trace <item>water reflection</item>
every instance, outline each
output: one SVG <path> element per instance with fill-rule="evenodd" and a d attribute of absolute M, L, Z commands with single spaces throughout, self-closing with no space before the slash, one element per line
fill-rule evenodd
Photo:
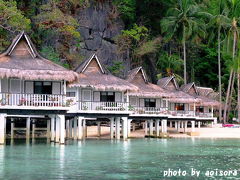
<path fill-rule="evenodd" d="M 65 145 L 59 145 L 59 179 L 64 179 L 64 169 L 65 165 L 64 167 L 65 159 Z"/>
<path fill-rule="evenodd" d="M 4 174 L 5 160 L 5 149 L 4 145 L 0 145 L 0 179 L 4 179 L 4 176 L 5 172 Z"/>

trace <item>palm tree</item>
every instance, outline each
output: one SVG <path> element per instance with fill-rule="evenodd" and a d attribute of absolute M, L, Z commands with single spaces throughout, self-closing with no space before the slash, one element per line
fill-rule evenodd
<path fill-rule="evenodd" d="M 201 19 L 202 13 L 199 8 L 196 4 L 195 4 L 193 0 L 178 0 L 176 7 L 172 8 L 170 8 L 167 12 L 167 17 L 166 17 L 161 20 L 161 25 L 162 31 L 166 36 L 164 37 L 168 40 L 171 39 L 175 34 L 176 38 L 181 39 L 183 49 L 184 71 L 184 81 L 185 85 L 187 82 L 186 61 L 186 42 L 188 39 L 192 39 L 196 37 L 197 36 L 201 36 L 205 35 L 205 24 L 202 18 Z"/>
<path fill-rule="evenodd" d="M 228 9 L 230 18 L 231 18 L 231 28 L 230 28 L 228 37 L 230 40 L 231 38 L 233 42 L 232 47 L 232 55 L 233 63 L 235 60 L 235 55 L 237 47 L 236 46 L 238 38 L 238 19 L 240 16 L 240 0 L 226 0 L 226 4 Z M 231 68 L 230 73 L 229 81 L 226 98 L 224 109 L 224 123 L 226 122 L 228 105 L 229 105 L 229 100 L 231 92 L 230 92 L 232 88 L 231 89 L 231 85 L 234 81 L 234 68 Z M 240 118 L 240 101 L 239 99 L 238 110 L 238 118 Z M 240 91 L 238 91 L 238 97 L 240 97 Z M 238 76 L 238 78 L 239 80 L 240 76 Z M 240 88 L 239 86 L 238 88 Z"/>
<path fill-rule="evenodd" d="M 218 2 L 217 7 L 215 10 L 214 14 L 210 14 L 210 18 L 209 27 L 211 28 L 213 27 L 217 29 L 217 33 L 218 51 L 218 71 L 219 89 L 219 101 L 221 105 L 222 103 L 222 91 L 221 72 L 221 37 L 222 31 L 225 31 L 229 25 L 230 24 L 230 20 L 228 17 L 228 12 L 225 6 L 224 0 L 220 0 L 220 2 Z M 222 106 L 220 106 L 219 109 L 219 119 L 221 122 L 222 114 Z M 215 31 L 212 31 L 211 36 L 215 36 Z"/>

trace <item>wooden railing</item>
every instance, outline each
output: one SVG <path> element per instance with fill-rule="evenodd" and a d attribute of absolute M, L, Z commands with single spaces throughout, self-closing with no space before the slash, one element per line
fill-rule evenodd
<path fill-rule="evenodd" d="M 83 110 L 88 111 L 90 110 L 91 111 L 128 111 L 128 103 L 124 102 L 95 102 L 89 101 L 87 102 L 79 102 L 79 109 L 85 111 Z"/>
<path fill-rule="evenodd" d="M 169 110 L 169 114 L 173 116 L 183 116 L 190 117 L 194 117 L 195 115 L 194 111 L 184 110 Z"/>
<path fill-rule="evenodd" d="M 164 107 L 131 107 L 130 105 L 129 110 L 130 111 L 131 111 L 135 114 L 166 114 L 167 116 L 168 112 L 168 109 Z"/>
<path fill-rule="evenodd" d="M 209 117 L 213 117 L 213 113 L 209 112 L 197 112 L 194 114 L 198 117 L 207 117 L 205 118 Z"/>
<path fill-rule="evenodd" d="M 51 106 L 61 107 L 66 106 L 65 100 L 64 99 L 64 95 L 43 94 L 26 94 L 18 93 L 20 94 L 4 93 L 0 93 L 0 106 L 30 106 L 39 107 L 37 106 L 44 107 L 53 107 Z"/>

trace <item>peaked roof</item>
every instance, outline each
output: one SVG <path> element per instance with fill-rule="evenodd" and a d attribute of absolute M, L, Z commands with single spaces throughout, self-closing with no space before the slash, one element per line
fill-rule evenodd
<path fill-rule="evenodd" d="M 208 94 L 214 92 L 214 90 L 212 88 L 202 87 L 197 86 L 197 88 L 199 95 L 204 96 L 208 96 Z"/>
<path fill-rule="evenodd" d="M 74 82 L 70 84 L 69 83 L 69 87 L 81 87 L 85 88 L 90 87 L 99 90 L 115 90 L 124 91 L 128 90 L 137 91 L 138 89 L 137 87 L 127 81 L 112 75 L 104 66 L 95 54 L 94 54 L 89 58 L 84 61 L 77 67 L 75 71 L 78 73 L 78 77 L 77 81 Z"/>
<path fill-rule="evenodd" d="M 127 78 L 127 81 L 133 84 L 139 88 L 139 91 L 137 92 L 131 92 L 128 94 L 134 96 L 151 97 L 171 97 L 175 95 L 158 86 L 149 82 L 148 82 L 145 71 L 144 71 L 142 67 L 139 67 L 129 71 L 126 80 Z"/>
<path fill-rule="evenodd" d="M 77 73 L 81 73 L 85 71 L 90 63 L 91 61 L 96 60 L 97 63 L 100 69 L 103 74 L 107 74 L 109 72 L 101 63 L 98 58 L 96 54 L 95 53 L 92 55 L 87 59 L 82 62 L 75 70 Z"/>
<path fill-rule="evenodd" d="M 72 81 L 76 79 L 76 74 L 72 71 L 66 69 L 59 65 L 54 63 L 51 61 L 46 59 L 39 54 L 36 49 L 28 35 L 24 32 L 19 33 L 13 40 L 11 44 L 6 51 L 0 54 L 0 78 L 17 78 L 31 80 L 63 80 Z"/>
<path fill-rule="evenodd" d="M 129 71 L 128 70 L 127 78 L 126 78 L 129 82 L 133 80 L 138 73 L 140 71 L 142 75 L 145 82 L 148 82 L 148 79 L 146 73 L 141 66 L 136 68 L 135 68 Z"/>
<path fill-rule="evenodd" d="M 174 76 L 168 76 L 170 77 L 165 77 L 160 79 L 157 81 L 157 85 L 158 85 L 163 88 L 167 88 L 168 84 L 172 81 L 176 89 L 179 89 L 179 87 Z"/>
<path fill-rule="evenodd" d="M 198 92 L 196 86 L 194 82 L 190 83 L 189 83 L 185 85 L 183 85 L 179 88 L 184 92 L 189 93 L 189 91 L 192 87 L 195 91 L 197 96 L 198 94 Z"/>

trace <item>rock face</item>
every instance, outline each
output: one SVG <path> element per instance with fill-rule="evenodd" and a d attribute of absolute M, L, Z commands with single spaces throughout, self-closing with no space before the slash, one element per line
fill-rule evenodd
<path fill-rule="evenodd" d="M 111 19 L 114 8 L 111 4 L 105 3 L 100 5 L 92 4 L 87 8 L 83 10 L 79 10 L 76 15 L 76 19 L 77 19 L 80 25 L 79 29 L 78 29 L 81 35 L 82 40 L 80 44 L 81 45 L 80 50 L 80 54 L 86 58 L 90 57 L 94 53 L 96 53 L 101 61 L 107 66 L 112 65 L 114 61 L 121 61 L 124 66 L 124 74 L 130 68 L 130 64 L 127 58 L 126 54 L 121 54 L 117 53 L 117 47 L 114 41 L 114 38 L 121 33 L 124 28 L 124 25 L 122 21 L 119 16 Z"/>

